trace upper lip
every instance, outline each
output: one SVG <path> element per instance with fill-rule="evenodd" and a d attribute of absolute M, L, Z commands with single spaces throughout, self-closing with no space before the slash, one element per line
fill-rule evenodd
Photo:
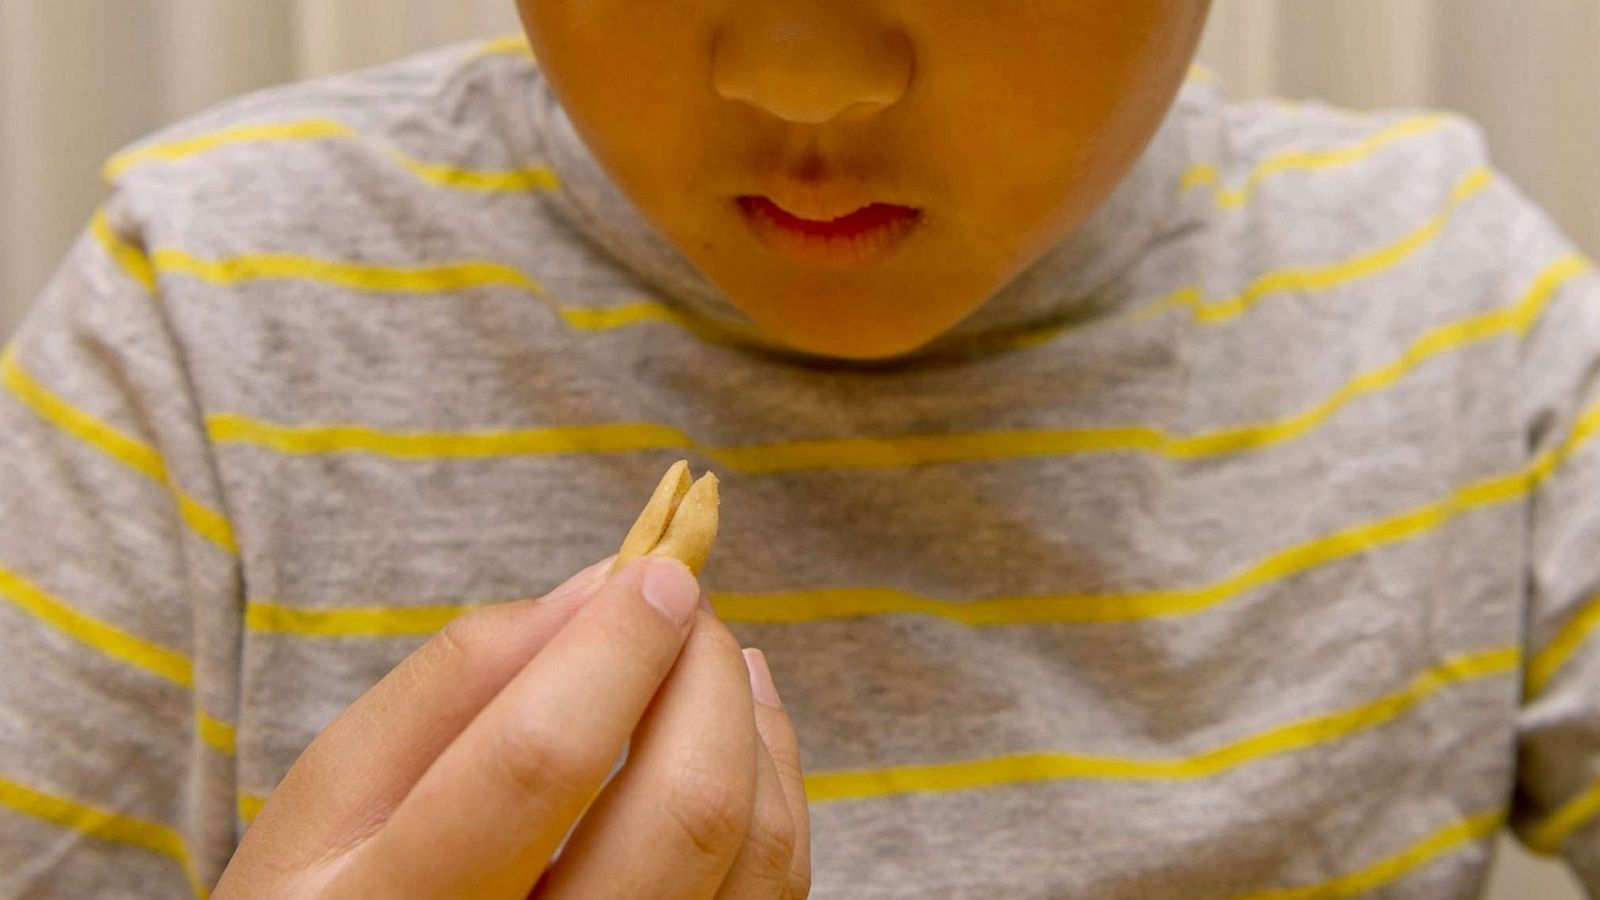
<path fill-rule="evenodd" d="M 874 198 L 864 185 L 843 181 L 833 181 L 807 185 L 791 183 L 775 187 L 763 193 L 765 197 L 790 214 L 813 221 L 833 221 L 875 203 L 889 202 Z"/>

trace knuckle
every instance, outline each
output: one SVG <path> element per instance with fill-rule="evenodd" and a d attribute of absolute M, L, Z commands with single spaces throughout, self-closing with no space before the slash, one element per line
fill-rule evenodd
<path fill-rule="evenodd" d="M 767 745 L 767 749 L 781 778 L 785 780 L 794 781 L 803 783 L 804 778 L 802 761 L 798 751 L 795 747 L 783 741 L 775 740 Z"/>
<path fill-rule="evenodd" d="M 693 763 L 681 766 L 675 778 L 671 780 L 670 794 L 666 805 L 669 816 L 694 849 L 709 857 L 720 858 L 735 850 L 742 844 L 751 821 L 753 800 L 749 789 L 711 771 L 705 764 Z"/>
<path fill-rule="evenodd" d="M 524 720 L 500 730 L 491 755 L 500 775 L 507 781 L 531 795 L 545 795 L 584 791 L 604 778 L 606 769 L 580 746 L 560 736 L 557 730 L 540 722 Z"/>
<path fill-rule="evenodd" d="M 469 675 L 474 668 L 480 665 L 491 632 L 485 610 L 480 609 L 459 616 L 449 622 L 410 657 L 402 667 L 411 685 L 419 685 L 442 679 L 456 679 Z"/>
<path fill-rule="evenodd" d="M 808 860 L 802 865 L 791 870 L 788 879 L 785 900 L 807 900 L 812 886 L 811 870 Z"/>
<path fill-rule="evenodd" d="M 478 609 L 461 615 L 451 620 L 439 631 L 435 643 L 435 657 L 443 657 L 437 662 L 463 664 L 477 656 L 488 634 L 486 610 Z"/>
<path fill-rule="evenodd" d="M 795 853 L 797 845 L 796 828 L 791 818 L 780 804 L 771 804 L 768 809 L 758 811 L 752 822 L 745 841 L 744 850 L 760 870 L 777 874 L 773 879 L 781 884 Z"/>

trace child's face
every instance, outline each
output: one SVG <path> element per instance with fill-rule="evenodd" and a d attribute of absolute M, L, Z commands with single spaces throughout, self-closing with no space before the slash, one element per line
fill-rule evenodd
<path fill-rule="evenodd" d="M 1189 66 L 1210 0 L 653 0 L 518 0 L 532 45 L 553 88 L 586 143 L 638 209 L 735 303 L 771 335 L 803 350 L 836 357 L 881 358 L 913 350 L 952 327 L 1068 234 L 1097 207 L 1135 163 L 1160 123 Z M 802 219 L 828 219 L 870 203 L 892 204 L 865 238 L 807 236 L 803 222 L 781 227 L 742 197 L 765 197 Z"/>

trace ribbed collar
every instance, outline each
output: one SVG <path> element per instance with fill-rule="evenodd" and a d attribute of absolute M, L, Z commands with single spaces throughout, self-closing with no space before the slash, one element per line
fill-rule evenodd
<path fill-rule="evenodd" d="M 1117 304 L 1109 287 L 1158 239 L 1183 227 L 1189 204 L 1181 180 L 1196 162 L 1195 145 L 1218 100 L 1214 87 L 1199 77 L 1185 82 L 1174 105 L 1136 165 L 1103 204 L 1083 224 L 944 335 L 915 352 L 897 357 L 901 361 L 920 355 L 986 345 L 987 338 L 1101 315 Z M 722 342 L 748 343 L 752 322 L 642 215 L 594 158 L 543 77 L 530 72 L 533 112 L 531 127 L 533 157 L 554 171 L 563 186 L 545 196 L 564 221 L 600 246 L 659 294 L 657 300 L 722 334 Z"/>

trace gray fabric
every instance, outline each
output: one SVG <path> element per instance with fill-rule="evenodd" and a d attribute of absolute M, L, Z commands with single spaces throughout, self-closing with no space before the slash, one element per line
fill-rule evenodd
<path fill-rule="evenodd" d="M 354 130 L 346 137 L 230 141 L 174 159 L 147 159 L 119 174 L 104 209 L 123 261 L 86 230 L 9 347 L 0 429 L 0 894 L 172 896 L 215 881 L 244 827 L 237 801 L 267 794 L 318 730 L 427 637 L 412 611 L 536 595 L 613 549 L 661 471 L 682 455 L 723 478 L 724 528 L 704 582 L 742 640 L 766 650 L 813 776 L 816 897 L 1227 898 L 1298 886 L 1391 897 L 1475 897 L 1501 812 L 1527 837 L 1600 779 L 1600 645 L 1583 639 L 1531 702 L 1523 702 L 1523 663 L 1573 633 L 1600 585 L 1600 440 L 1586 434 L 1535 484 L 1508 479 L 1564 445 L 1600 398 L 1600 283 L 1588 270 L 1563 269 L 1525 333 L 1503 317 L 1572 246 L 1546 216 L 1500 175 L 1453 206 L 1451 193 L 1488 160 L 1480 130 L 1453 115 L 1348 162 L 1271 172 L 1238 209 L 1183 179 L 1199 163 L 1232 189 L 1281 153 L 1352 148 L 1417 113 L 1223 101 L 1215 84 L 1191 81 L 1135 172 L 1091 221 L 934 346 L 888 365 L 797 359 L 658 321 L 596 331 L 572 328 L 560 313 L 656 300 L 691 318 L 742 318 L 630 206 L 588 154 L 526 56 L 459 45 L 376 70 L 254 94 L 152 135 L 135 150 L 256 125 L 329 119 Z M 217 272 L 195 264 L 263 254 L 406 267 L 477 259 L 515 268 L 540 285 L 376 292 L 307 277 Z M 905 436 L 1150 427 L 1181 439 L 1267 423 L 1290 428 L 1261 447 L 1060 447 L 952 460 L 922 457 Z M 395 450 L 395 434 L 507 433 L 623 423 L 656 425 L 644 447 L 506 448 L 488 456 Z M 236 436 L 230 416 L 283 426 L 361 426 L 391 437 L 360 449 L 299 452 Z M 487 192 L 429 182 L 391 153 L 426 163 L 500 172 L 550 165 L 561 189 Z M 374 608 L 412 633 L 313 635 L 284 630 L 271 612 Z M 839 774 L 1043 754 L 1060 754 L 1029 778 L 1016 761 L 991 784 L 897 774 L 848 782 Z M 841 437 L 896 451 L 885 463 L 830 456 L 767 472 L 781 448 L 730 457 L 734 449 Z M 1596 828 L 1580 828 L 1565 845 L 1592 892 L 1600 890 Z M 1208 303 L 1143 315 L 1141 310 L 1192 284 Z M 237 729 L 231 754 L 197 725 L 196 712 Z M 153 292 L 139 283 L 140 258 L 156 261 Z M 872 600 L 932 606 L 874 613 Z M 127 816 L 108 827 L 86 807 Z"/>

